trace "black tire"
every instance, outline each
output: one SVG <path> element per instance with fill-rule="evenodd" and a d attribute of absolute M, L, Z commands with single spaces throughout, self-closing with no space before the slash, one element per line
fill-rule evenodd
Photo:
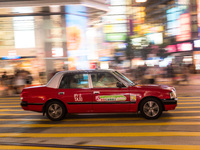
<path fill-rule="evenodd" d="M 66 114 L 66 109 L 65 107 L 61 102 L 57 101 L 53 101 L 49 103 L 48 102 L 46 109 L 46 114 L 49 119 L 53 121 L 59 121 L 63 119 L 64 119 L 64 118 Z"/>
<path fill-rule="evenodd" d="M 140 109 L 141 114 L 144 118 L 149 119 L 156 119 L 160 117 L 162 115 L 163 109 L 160 101 L 154 98 L 148 98 L 146 99 L 141 102 Z"/>

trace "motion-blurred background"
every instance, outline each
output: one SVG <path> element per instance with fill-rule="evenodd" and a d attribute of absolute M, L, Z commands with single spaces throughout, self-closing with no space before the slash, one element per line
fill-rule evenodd
<path fill-rule="evenodd" d="M 20 93 L 24 87 L 36 85 L 46 84 L 51 77 L 58 71 L 68 70 L 89 69 L 101 68 L 102 69 L 115 69 L 121 72 L 135 82 L 152 84 L 156 83 L 177 84 L 183 83 L 187 84 L 196 83 L 200 80 L 199 74 L 200 66 L 200 41 L 199 37 L 200 27 L 200 12 L 199 8 L 200 4 L 199 0 L 99 0 L 0 0 L 0 70 L 1 76 L 0 96 L 12 96 Z"/>

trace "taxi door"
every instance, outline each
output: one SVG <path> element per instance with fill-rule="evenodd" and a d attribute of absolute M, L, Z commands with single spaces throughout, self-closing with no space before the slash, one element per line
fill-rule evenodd
<path fill-rule="evenodd" d="M 82 113 L 91 112 L 92 110 L 92 95 L 91 88 L 89 88 L 88 79 L 88 74 L 86 73 L 78 73 L 74 74 L 65 74 L 62 80 L 61 81 L 60 86 L 58 90 L 59 99 L 60 99 L 66 104 L 68 112 L 71 113 Z"/>
<path fill-rule="evenodd" d="M 130 108 L 130 99 L 129 88 L 127 87 L 122 87 L 120 88 L 116 86 L 117 82 L 119 82 L 117 78 L 115 76 L 108 72 L 102 73 L 104 72 L 98 73 L 100 72 L 91 74 L 92 86 L 93 108 L 93 112 L 100 112 L 104 113 L 109 112 L 129 112 Z"/>

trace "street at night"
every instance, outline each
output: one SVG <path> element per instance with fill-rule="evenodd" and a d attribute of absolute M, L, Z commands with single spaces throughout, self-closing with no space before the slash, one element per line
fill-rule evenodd
<path fill-rule="evenodd" d="M 124 113 L 126 114 L 115 113 L 109 114 L 68 114 L 63 121 L 51 121 L 40 113 L 21 110 L 20 99 L 19 97 L 0 98 L 1 107 L 0 118 L 0 129 L 1 127 L 0 140 L 1 150 L 6 149 L 63 149 L 135 149 L 181 149 L 181 150 L 185 149 L 189 150 L 200 149 L 199 141 L 200 139 L 200 110 L 199 112 L 200 104 L 200 97 L 178 97 L 178 106 L 175 110 L 163 113 L 163 114 L 158 120 L 147 120 L 143 118 L 138 114 Z"/>
<path fill-rule="evenodd" d="M 55 0 L 0 0 L 0 150 L 127 150 L 200 150 L 200 13 L 200 0 Z"/>

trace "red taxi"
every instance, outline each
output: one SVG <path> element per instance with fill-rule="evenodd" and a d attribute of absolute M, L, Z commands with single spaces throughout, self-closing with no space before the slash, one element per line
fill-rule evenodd
<path fill-rule="evenodd" d="M 137 85 L 120 73 L 114 70 L 86 70 L 82 71 L 67 71 L 59 72 L 44 86 L 30 87 L 23 89 L 21 96 L 21 105 L 24 110 L 27 110 L 41 112 L 45 115 L 51 120 L 56 121 L 61 120 L 65 117 L 66 113 L 119 113 L 136 112 L 140 112 L 142 116 L 148 119 L 155 119 L 161 116 L 162 112 L 169 110 L 174 110 L 177 105 L 177 98 L 175 88 L 164 85 Z"/>

